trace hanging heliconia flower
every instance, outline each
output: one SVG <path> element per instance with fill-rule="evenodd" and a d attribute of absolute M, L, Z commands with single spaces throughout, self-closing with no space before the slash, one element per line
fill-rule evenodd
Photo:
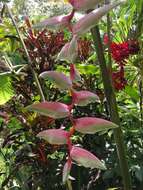
<path fill-rule="evenodd" d="M 79 132 L 83 134 L 94 134 L 101 131 L 111 129 L 118 127 L 117 125 L 111 122 L 104 119 L 94 117 L 90 117 L 74 118 L 72 113 L 75 105 L 80 106 L 86 106 L 91 103 L 99 102 L 98 96 L 92 92 L 81 90 L 77 91 L 74 87 L 74 83 L 75 83 L 81 80 L 80 74 L 76 68 L 74 64 L 78 55 L 78 41 L 81 35 L 85 33 L 91 29 L 98 22 L 100 18 L 106 14 L 111 10 L 125 1 L 121 1 L 106 5 L 95 10 L 87 14 L 76 23 L 72 27 L 71 20 L 73 17 L 75 11 L 86 11 L 95 7 L 98 3 L 103 1 L 95 0 L 67 0 L 73 7 L 73 11 L 68 15 L 63 16 L 59 16 L 47 19 L 41 23 L 37 24 L 37 27 L 46 27 L 46 25 L 49 29 L 56 28 L 60 28 L 68 27 L 71 32 L 72 30 L 72 40 L 65 44 L 58 55 L 57 59 L 66 61 L 70 63 L 70 76 L 66 76 L 65 74 L 55 71 L 47 71 L 40 74 L 40 78 L 47 79 L 60 89 L 68 91 L 72 97 L 71 103 L 68 105 L 63 103 L 57 102 L 51 102 L 45 101 L 40 103 L 36 103 L 31 105 L 26 108 L 29 110 L 47 116 L 53 119 L 57 119 L 66 118 L 67 123 L 67 117 L 70 122 L 71 126 L 69 130 L 59 129 L 48 129 L 39 133 L 37 137 L 41 138 L 51 144 L 61 145 L 65 145 L 67 148 L 67 161 L 63 168 L 63 183 L 65 184 L 69 179 L 70 172 L 72 165 L 72 161 L 77 163 L 77 164 L 91 169 L 96 168 L 102 170 L 106 169 L 105 165 L 94 155 L 88 151 L 82 148 L 74 146 L 72 143 L 72 138 L 71 138 L 75 131 Z"/>
<path fill-rule="evenodd" d="M 104 1 L 102 0 L 67 0 L 67 2 L 69 2 L 73 7 L 75 11 L 88 11 L 88 10 L 96 8 L 96 6 L 100 3 Z"/>
<path fill-rule="evenodd" d="M 70 14 L 66 15 L 62 15 L 53 17 L 46 19 L 43 21 L 42 21 L 39 23 L 33 26 L 33 28 L 43 28 L 47 27 L 49 29 L 57 29 L 55 30 L 64 29 L 66 27 L 70 28 L 71 26 L 70 22 L 74 15 L 74 11 L 73 10 Z"/>
<path fill-rule="evenodd" d="M 111 10 L 119 5 L 123 2 L 125 1 L 118 1 L 120 2 L 111 3 L 113 4 L 104 5 L 104 6 L 92 11 L 88 14 L 87 14 L 83 17 L 76 23 L 73 25 L 72 29 L 73 35 L 81 36 L 83 34 L 87 32 L 97 24 L 97 23 L 101 18 L 103 16 L 109 12 Z"/>

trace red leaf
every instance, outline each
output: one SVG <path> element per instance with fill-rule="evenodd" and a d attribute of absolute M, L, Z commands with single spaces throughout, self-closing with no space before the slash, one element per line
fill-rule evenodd
<path fill-rule="evenodd" d="M 70 154 L 71 158 L 79 164 L 85 167 L 90 168 L 97 168 L 102 170 L 106 170 L 106 168 L 102 162 L 94 155 L 88 151 L 82 148 L 77 147 L 73 146 L 71 151 Z"/>
<path fill-rule="evenodd" d="M 43 115 L 48 116 L 55 119 L 68 117 L 70 114 L 69 109 L 67 105 L 59 102 L 48 102 L 46 101 L 44 102 L 33 104 L 27 107 L 28 110 L 37 112 L 38 113 Z"/>
<path fill-rule="evenodd" d="M 110 129 L 118 127 L 117 125 L 109 121 L 102 119 L 94 117 L 84 117 L 82 118 L 76 119 L 75 122 L 74 126 L 76 131 L 78 131 L 84 134 L 93 134 L 97 132 Z"/>

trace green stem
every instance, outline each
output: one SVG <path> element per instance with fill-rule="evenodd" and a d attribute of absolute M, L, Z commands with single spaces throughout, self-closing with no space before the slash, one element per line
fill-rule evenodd
<path fill-rule="evenodd" d="M 68 190 L 74 190 L 72 188 L 71 181 L 69 179 L 67 182 L 67 186 Z"/>
<path fill-rule="evenodd" d="M 142 130 L 143 124 L 143 84 L 142 79 L 140 79 L 139 86 L 140 100 L 140 124 Z"/>
<path fill-rule="evenodd" d="M 91 31 L 95 45 L 96 50 L 100 66 L 100 70 L 101 70 L 104 87 L 106 97 L 110 113 L 111 121 L 120 126 L 114 130 L 114 137 L 116 144 L 119 161 L 121 172 L 122 177 L 124 186 L 124 190 L 130 190 L 132 189 L 131 185 L 131 181 L 129 171 L 126 155 L 123 137 L 123 134 L 120 125 L 120 121 L 119 117 L 118 110 L 115 93 L 114 94 L 114 89 L 112 85 L 111 74 L 108 69 L 106 63 L 105 59 L 104 54 L 102 43 L 100 35 L 99 27 L 97 26 L 91 30 Z"/>
<path fill-rule="evenodd" d="M 17 34 L 18 35 L 24 50 L 27 58 L 28 60 L 29 66 L 30 68 L 36 83 L 37 87 L 38 90 L 42 101 L 46 101 L 45 100 L 44 94 L 42 88 L 38 79 L 37 73 L 35 71 L 33 67 L 31 58 L 30 57 L 27 49 L 23 39 L 21 35 L 16 22 L 12 14 L 12 13 L 7 4 L 5 4 L 6 7 L 9 15 L 16 30 Z"/>
<path fill-rule="evenodd" d="M 111 45 L 112 41 L 111 36 L 111 20 L 110 13 L 108 13 L 107 16 L 107 30 L 108 42 L 107 46 L 108 44 L 108 67 L 110 72 L 112 73 L 112 64 L 111 49 Z M 110 4 L 110 0 L 106 0 L 106 4 Z"/>

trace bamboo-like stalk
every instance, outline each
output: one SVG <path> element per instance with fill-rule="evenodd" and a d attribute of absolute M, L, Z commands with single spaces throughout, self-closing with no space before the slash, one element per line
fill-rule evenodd
<path fill-rule="evenodd" d="M 125 148 L 124 144 L 123 135 L 120 124 L 120 120 L 119 117 L 117 104 L 113 86 L 112 87 L 111 73 L 108 69 L 105 59 L 104 54 L 102 43 L 100 35 L 100 31 L 98 26 L 95 26 L 91 31 L 92 35 L 95 45 L 96 51 L 98 58 L 104 86 L 105 94 L 108 106 L 110 113 L 110 117 L 112 122 L 113 122 L 120 126 L 114 130 L 114 137 L 117 149 L 117 150 L 119 161 L 121 172 L 124 188 L 124 190 L 130 190 L 132 189 L 131 182 L 128 165 L 127 161 Z"/>
<path fill-rule="evenodd" d="M 111 50 L 111 22 L 110 11 L 107 15 L 107 29 L 108 43 L 107 42 L 108 48 L 108 68 L 111 73 L 112 71 L 112 65 Z M 107 4 L 110 4 L 110 0 L 105 0 L 106 5 Z"/>
<path fill-rule="evenodd" d="M 36 83 L 37 87 L 38 90 L 42 101 L 45 101 L 45 99 L 43 91 L 39 81 L 38 78 L 37 74 L 34 69 L 32 65 L 32 61 L 30 57 L 27 49 L 23 39 L 21 35 L 16 22 L 14 18 L 12 13 L 7 4 L 5 4 L 5 6 L 8 12 L 10 18 L 11 18 L 13 25 L 14 26 L 18 36 L 20 40 L 24 50 L 27 58 L 28 60 L 29 66 L 30 68 Z"/>

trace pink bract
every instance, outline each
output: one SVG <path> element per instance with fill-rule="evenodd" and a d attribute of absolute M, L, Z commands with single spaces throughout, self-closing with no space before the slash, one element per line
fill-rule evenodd
<path fill-rule="evenodd" d="M 44 20 L 37 24 L 32 27 L 36 28 L 40 28 L 47 27 L 49 29 L 55 29 L 59 30 L 60 29 L 64 29 L 66 27 L 70 27 L 70 22 L 73 16 L 74 16 L 74 12 L 72 11 L 70 14 L 66 15 L 55 16 Z"/>
<path fill-rule="evenodd" d="M 81 81 L 81 77 L 79 72 L 78 71 L 75 66 L 75 64 L 70 64 L 70 77 L 73 82 L 76 82 Z"/>
<path fill-rule="evenodd" d="M 42 78 L 46 79 L 46 78 L 50 80 L 52 82 L 60 89 L 67 90 L 71 88 L 72 86 L 72 82 L 69 77 L 62 73 L 55 71 L 46 71 L 40 74 L 41 79 Z"/>
<path fill-rule="evenodd" d="M 118 1 L 120 2 L 116 2 L 108 5 L 104 5 L 104 6 L 97 9 L 93 11 L 88 14 L 87 14 L 76 23 L 73 26 L 72 30 L 73 34 L 79 36 L 87 32 L 97 24 L 97 23 L 101 18 L 103 16 L 109 12 L 111 10 L 122 3 L 122 1 Z"/>
<path fill-rule="evenodd" d="M 94 155 L 88 151 L 82 148 L 77 147 L 73 146 L 70 153 L 71 158 L 79 164 L 87 168 L 97 168 L 102 170 L 106 170 L 106 168 L 102 162 Z"/>
<path fill-rule="evenodd" d="M 49 130 L 45 130 L 41 132 L 36 136 L 39 137 L 47 141 L 49 142 L 47 143 L 60 145 L 64 144 L 67 144 L 67 141 L 69 136 L 69 132 L 65 131 L 61 129 L 47 129 Z"/>
<path fill-rule="evenodd" d="M 75 120 L 75 124 L 74 126 L 76 131 L 78 131 L 84 134 L 93 134 L 97 132 L 110 129 L 118 127 L 117 125 L 109 121 L 102 119 L 94 117 L 82 117 L 84 118 L 80 118 Z"/>
<path fill-rule="evenodd" d="M 36 103 L 31 105 L 27 107 L 28 110 L 37 112 L 38 113 L 43 115 L 48 116 L 55 119 L 68 117 L 70 115 L 69 108 L 67 105 L 59 102 L 50 102 L 44 101 L 46 102 Z"/>
<path fill-rule="evenodd" d="M 81 91 L 72 91 L 73 103 L 79 106 L 85 106 L 91 103 L 98 102 L 100 101 L 98 96 L 95 94 L 89 91 L 83 90 Z"/>
<path fill-rule="evenodd" d="M 79 11 L 86 11 L 92 9 L 94 9 L 98 3 L 100 3 L 104 0 L 69 0 L 69 3 L 73 6 L 74 10 Z"/>
<path fill-rule="evenodd" d="M 78 55 L 78 50 L 77 37 L 78 36 L 74 35 L 71 41 L 65 44 L 63 48 L 61 50 L 57 57 L 57 60 L 65 60 L 72 63 L 75 61 Z"/>
<path fill-rule="evenodd" d="M 68 175 L 69 176 L 72 164 L 72 163 L 71 159 L 68 159 L 64 166 L 63 171 L 63 179 L 62 180 L 64 185 L 68 179 Z"/>

